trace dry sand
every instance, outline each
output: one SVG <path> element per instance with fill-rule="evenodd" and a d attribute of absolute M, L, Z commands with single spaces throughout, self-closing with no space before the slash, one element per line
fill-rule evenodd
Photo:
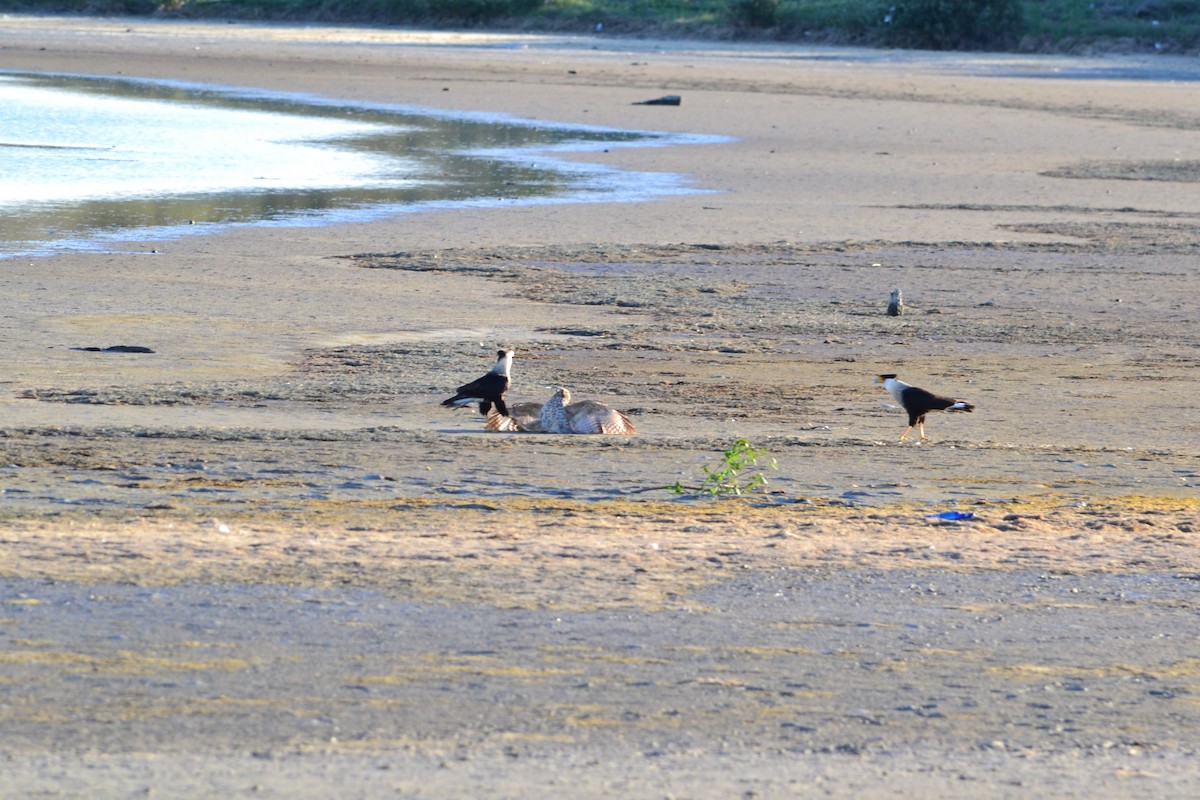
<path fill-rule="evenodd" d="M 1 710 L 6 796 L 798 796 L 1194 796 L 1200 783 L 1196 600 L 1200 414 L 1195 410 L 1200 84 L 1189 60 L 1009 58 L 544 37 L 17 17 L 0 20 L 0 69 L 168 78 L 619 127 L 728 135 L 731 143 L 582 154 L 611 166 L 687 174 L 702 193 L 643 203 L 469 209 L 323 228 L 249 230 L 0 264 L 6 367 L 0 389 Z M 497 344 L 518 349 L 512 400 L 544 399 L 558 383 L 631 412 L 636 438 L 484 435 L 479 417 L 440 409 L 438 401 L 486 367 Z M 672 496 L 664 486 L 697 484 L 738 437 L 769 452 L 768 491 L 738 500 Z M 883 371 L 971 400 L 975 414 L 931 417 L 929 443 L 896 443 L 905 420 L 870 378 Z M 71 347 L 151 345 L 154 356 L 85 353 Z M 882 314 L 892 287 L 904 289 L 907 314 Z M 684 97 L 679 108 L 633 105 L 666 92 Z M 929 516 L 953 508 L 975 516 L 952 524 Z"/>

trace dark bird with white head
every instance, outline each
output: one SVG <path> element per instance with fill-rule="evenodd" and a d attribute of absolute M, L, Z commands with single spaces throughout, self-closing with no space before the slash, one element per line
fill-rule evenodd
<path fill-rule="evenodd" d="M 500 414 L 507 416 L 508 411 L 503 398 L 510 385 L 510 374 L 514 350 L 497 350 L 497 359 L 491 370 L 480 378 L 458 387 L 455 395 L 443 401 L 440 405 L 448 407 L 464 407 L 478 403 L 480 414 L 486 417 L 494 405 Z"/>
<path fill-rule="evenodd" d="M 936 394 L 900 381 L 895 374 L 882 374 L 877 376 L 875 382 L 883 385 L 908 414 L 908 426 L 899 439 L 903 442 L 915 426 L 918 430 L 922 442 L 927 439 L 924 429 L 925 415 L 931 411 L 962 412 L 972 412 L 975 407 L 971 403 Z"/>

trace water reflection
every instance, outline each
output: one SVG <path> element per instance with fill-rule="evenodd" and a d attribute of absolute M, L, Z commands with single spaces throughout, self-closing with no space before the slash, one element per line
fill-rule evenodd
<path fill-rule="evenodd" d="M 112 241 L 173 235 L 214 225 L 267 224 L 322 224 L 436 207 L 542 202 L 635 200 L 694 191 L 680 175 L 625 172 L 555 158 L 555 152 L 713 141 L 719 138 L 565 126 L 478 114 L 451 114 L 404 107 L 349 104 L 304 96 L 227 90 L 204 86 L 136 80 L 9 73 L 0 77 L 0 257 L 60 250 L 102 248 Z"/>

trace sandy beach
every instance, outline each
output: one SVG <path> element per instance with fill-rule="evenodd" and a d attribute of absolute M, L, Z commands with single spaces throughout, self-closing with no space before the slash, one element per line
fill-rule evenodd
<path fill-rule="evenodd" d="M 6 367 L 0 378 L 0 641 L 1 797 L 564 797 L 963 797 L 1192 797 L 1200 785 L 1196 578 L 1200 575 L 1200 414 L 1197 410 L 1200 70 L 1194 59 L 1018 57 L 401 30 L 7 16 L 0 20 L 0 70 L 166 79 L 627 129 L 718 135 L 728 142 L 564 154 L 619 169 L 681 174 L 697 192 L 645 202 L 463 208 L 321 227 L 255 228 L 114 246 L 111 251 L 0 261 Z M 489 366 L 498 346 L 516 349 L 510 401 L 544 401 L 558 385 L 626 411 L 639 429 L 632 438 L 484 433 L 481 417 L 438 404 Z M 872 379 L 883 372 L 974 403 L 974 414 L 930 414 L 927 442 L 898 441 L 906 416 Z M 698 485 L 738 438 L 762 449 L 766 492 L 717 498 L 667 488 Z M 85 352 L 110 345 L 147 345 L 153 354 Z M 904 291 L 905 314 L 884 314 L 893 288 Z M 671 93 L 680 106 L 638 104 Z"/>

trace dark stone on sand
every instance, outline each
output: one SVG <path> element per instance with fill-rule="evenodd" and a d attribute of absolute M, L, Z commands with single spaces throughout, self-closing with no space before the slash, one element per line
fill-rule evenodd
<path fill-rule="evenodd" d="M 117 345 L 103 348 L 94 346 L 86 347 L 75 347 L 70 349 L 81 351 L 92 352 L 123 353 L 150 354 L 155 353 L 153 349 L 144 346 L 124 345 Z"/>
<path fill-rule="evenodd" d="M 677 106 L 681 105 L 681 97 L 677 95 L 665 95 L 658 98 L 633 103 L 636 105 L 650 105 L 673 106 Z"/>

